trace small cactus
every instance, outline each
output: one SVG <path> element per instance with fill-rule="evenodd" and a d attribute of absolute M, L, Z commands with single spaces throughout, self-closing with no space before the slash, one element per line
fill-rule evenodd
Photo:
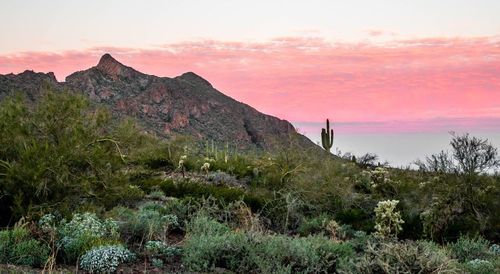
<path fill-rule="evenodd" d="M 328 119 L 327 118 L 326 125 L 326 129 L 324 128 L 322 128 L 321 136 L 322 144 L 323 148 L 327 151 L 330 152 L 330 150 L 333 144 L 334 134 L 333 129 L 330 130 L 330 124 Z"/>

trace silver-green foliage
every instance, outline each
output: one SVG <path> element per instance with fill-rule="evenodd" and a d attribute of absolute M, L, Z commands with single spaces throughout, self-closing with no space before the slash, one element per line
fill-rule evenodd
<path fill-rule="evenodd" d="M 88 251 L 81 257 L 80 262 L 80 266 L 82 269 L 91 273 L 114 273 L 119 265 L 123 263 L 131 261 L 135 258 L 134 254 L 124 247 L 120 245 L 110 245 L 106 246 L 101 246 Z"/>
<path fill-rule="evenodd" d="M 465 268 L 466 271 L 471 274 L 495 274 L 495 267 L 492 262 L 486 260 L 478 259 L 474 259 L 464 264 Z"/>
<path fill-rule="evenodd" d="M 78 213 L 73 215 L 72 221 L 68 222 L 63 221 L 57 229 L 59 236 L 59 243 L 68 261 L 75 261 L 77 258 L 90 249 L 96 246 L 118 241 L 119 236 L 117 223 L 111 219 L 101 220 L 93 213 L 86 213 L 80 214 Z"/>
<path fill-rule="evenodd" d="M 453 256 L 461 262 L 468 262 L 477 259 L 487 260 L 492 259 L 495 255 L 490 248 L 490 244 L 488 240 L 480 237 L 473 238 L 464 236 L 461 236 L 456 242 L 449 245 L 449 247 L 452 252 Z"/>

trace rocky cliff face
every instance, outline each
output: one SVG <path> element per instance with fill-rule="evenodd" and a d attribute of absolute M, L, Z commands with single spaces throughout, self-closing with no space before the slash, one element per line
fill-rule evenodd
<path fill-rule="evenodd" d="M 75 91 L 79 91 L 89 96 L 91 100 L 107 106 L 118 116 L 130 116 L 135 118 L 143 125 L 146 130 L 166 137 L 176 134 L 190 135 L 202 139 L 233 144 L 241 148 L 257 147 L 266 149 L 285 142 L 291 137 L 295 137 L 304 146 L 317 147 L 305 137 L 297 133 L 292 125 L 288 122 L 262 113 L 219 92 L 206 80 L 192 72 L 188 72 L 174 78 L 160 77 L 144 74 L 122 64 L 106 53 L 96 66 L 83 71 L 76 72 L 67 77 L 65 83 L 58 83 L 52 73 L 44 74 L 27 71 L 17 75 L 0 75 L 0 98 L 13 90 L 17 90 L 27 93 L 29 98 L 36 98 L 43 85 L 50 84 L 59 88 L 68 88 Z"/>
<path fill-rule="evenodd" d="M 58 90 L 62 87 L 60 83 L 57 82 L 55 76 L 52 72 L 46 73 L 38 73 L 28 70 L 16 75 L 14 74 L 0 75 L 0 100 L 9 94 L 20 92 L 26 95 L 27 98 L 31 100 L 36 100 L 39 96 L 44 87 L 49 86 L 56 87 Z"/>

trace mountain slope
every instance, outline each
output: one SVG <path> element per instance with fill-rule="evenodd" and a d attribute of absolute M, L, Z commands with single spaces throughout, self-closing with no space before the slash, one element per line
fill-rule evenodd
<path fill-rule="evenodd" d="M 174 78 L 159 77 L 142 73 L 120 63 L 109 54 L 105 54 L 101 58 L 97 66 L 69 75 L 64 83 L 58 83 L 52 73 L 45 74 L 41 73 L 26 72 L 16 75 L 11 74 L 0 76 L 0 98 L 13 90 L 19 90 L 28 94 L 28 98 L 35 98 L 41 88 L 45 84 L 50 84 L 60 88 L 66 88 L 76 91 L 80 91 L 89 96 L 91 100 L 107 106 L 118 116 L 130 116 L 136 118 L 144 127 L 148 131 L 164 137 L 174 134 L 190 135 L 200 139 L 211 140 L 221 143 L 229 142 L 242 149 L 254 147 L 268 149 L 280 144 L 285 144 L 290 137 L 294 137 L 302 145 L 306 147 L 317 148 L 311 141 L 304 136 L 297 133 L 293 126 L 289 122 L 259 112 L 253 108 L 237 101 L 225 95 L 217 90 L 206 80 L 192 72 L 188 72 Z"/>

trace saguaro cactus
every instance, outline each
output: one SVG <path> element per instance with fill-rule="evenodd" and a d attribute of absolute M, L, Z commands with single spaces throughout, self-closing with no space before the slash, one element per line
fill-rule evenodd
<path fill-rule="evenodd" d="M 330 124 L 328 119 L 327 118 L 326 124 L 326 128 L 327 129 L 323 128 L 322 129 L 321 135 L 322 145 L 325 150 L 329 152 L 333 144 L 334 134 L 333 129 L 330 130 Z"/>

